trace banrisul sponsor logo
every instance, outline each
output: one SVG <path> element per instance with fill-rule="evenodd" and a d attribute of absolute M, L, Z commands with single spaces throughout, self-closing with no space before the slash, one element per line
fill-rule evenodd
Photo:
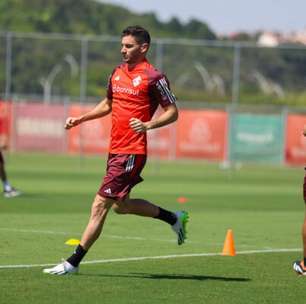
<path fill-rule="evenodd" d="M 116 85 L 114 85 L 113 88 L 113 93 L 121 93 L 131 95 L 138 96 L 139 94 L 139 90 L 137 90 L 130 88 L 123 87 Z"/>

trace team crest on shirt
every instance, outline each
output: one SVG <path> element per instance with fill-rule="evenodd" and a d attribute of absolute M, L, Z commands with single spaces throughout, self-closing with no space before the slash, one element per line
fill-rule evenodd
<path fill-rule="evenodd" d="M 115 81 L 119 81 L 120 79 L 120 75 L 117 75 L 114 79 Z"/>
<path fill-rule="evenodd" d="M 140 84 L 142 80 L 141 76 L 138 76 L 132 80 L 134 88 L 135 86 L 136 88 L 139 84 L 140 86 Z"/>

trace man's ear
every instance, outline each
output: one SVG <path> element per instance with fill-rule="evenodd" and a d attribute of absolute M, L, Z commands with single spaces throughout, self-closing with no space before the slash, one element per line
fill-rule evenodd
<path fill-rule="evenodd" d="M 141 53 L 143 53 L 143 54 L 147 52 L 149 48 L 149 44 L 147 43 L 143 43 L 141 46 Z"/>

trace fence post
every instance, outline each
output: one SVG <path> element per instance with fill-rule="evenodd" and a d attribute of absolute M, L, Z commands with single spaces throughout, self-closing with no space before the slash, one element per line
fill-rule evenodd
<path fill-rule="evenodd" d="M 6 60 L 5 77 L 6 81 L 5 88 L 5 100 L 7 101 L 11 96 L 11 92 L 12 72 L 12 33 L 10 32 L 8 32 L 6 36 Z"/>
<path fill-rule="evenodd" d="M 240 67 L 241 47 L 239 43 L 236 43 L 234 47 L 234 53 L 233 70 L 233 74 L 232 93 L 232 103 L 233 105 L 237 105 L 239 103 L 240 95 Z"/>
<path fill-rule="evenodd" d="M 283 153 L 282 158 L 282 165 L 287 164 L 286 150 L 287 144 L 287 135 L 288 135 L 287 131 L 288 113 L 288 107 L 286 106 L 282 108 L 281 117 L 282 115 L 283 125 L 283 144 L 282 149 Z"/>
<path fill-rule="evenodd" d="M 156 64 L 155 63 L 157 69 L 158 68 L 161 72 L 163 68 L 163 44 L 162 40 L 158 39 L 156 41 L 156 60 L 155 58 Z"/>
<path fill-rule="evenodd" d="M 80 74 L 80 103 L 83 104 L 87 96 L 87 75 L 88 55 L 88 40 L 86 37 L 81 39 L 81 55 Z"/>
<path fill-rule="evenodd" d="M 86 97 L 87 97 L 87 78 L 88 58 L 88 39 L 87 37 L 83 37 L 82 39 L 81 37 L 81 54 L 80 75 L 80 98 L 79 102 L 81 106 L 81 112 L 82 110 L 82 106 L 84 105 Z M 80 167 L 83 167 L 84 163 L 83 142 L 83 126 L 81 123 L 80 128 L 80 133 L 79 131 L 80 141 L 79 139 L 80 146 L 79 151 L 80 155 Z"/>
<path fill-rule="evenodd" d="M 240 71 L 241 47 L 239 43 L 236 43 L 234 47 L 233 73 L 232 92 L 232 100 L 231 105 L 227 106 L 228 118 L 228 122 L 227 131 L 228 135 L 227 144 L 227 154 L 226 159 L 223 165 L 226 168 L 231 168 L 233 164 L 233 160 L 232 147 L 231 143 L 233 135 L 234 129 L 234 116 L 238 105 L 240 101 Z"/>

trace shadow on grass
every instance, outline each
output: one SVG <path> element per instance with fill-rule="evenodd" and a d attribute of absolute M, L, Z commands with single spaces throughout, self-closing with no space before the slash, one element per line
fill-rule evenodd
<path fill-rule="evenodd" d="M 95 274 L 79 274 L 77 275 L 86 276 L 107 277 L 113 277 L 130 278 L 151 279 L 156 280 L 154 279 L 160 280 L 164 279 L 169 280 L 187 280 L 202 281 L 209 280 L 233 282 L 248 282 L 252 280 L 248 278 L 231 277 L 211 276 L 200 275 L 184 274 L 162 274 L 140 273 L 131 273 L 129 274 Z"/>

